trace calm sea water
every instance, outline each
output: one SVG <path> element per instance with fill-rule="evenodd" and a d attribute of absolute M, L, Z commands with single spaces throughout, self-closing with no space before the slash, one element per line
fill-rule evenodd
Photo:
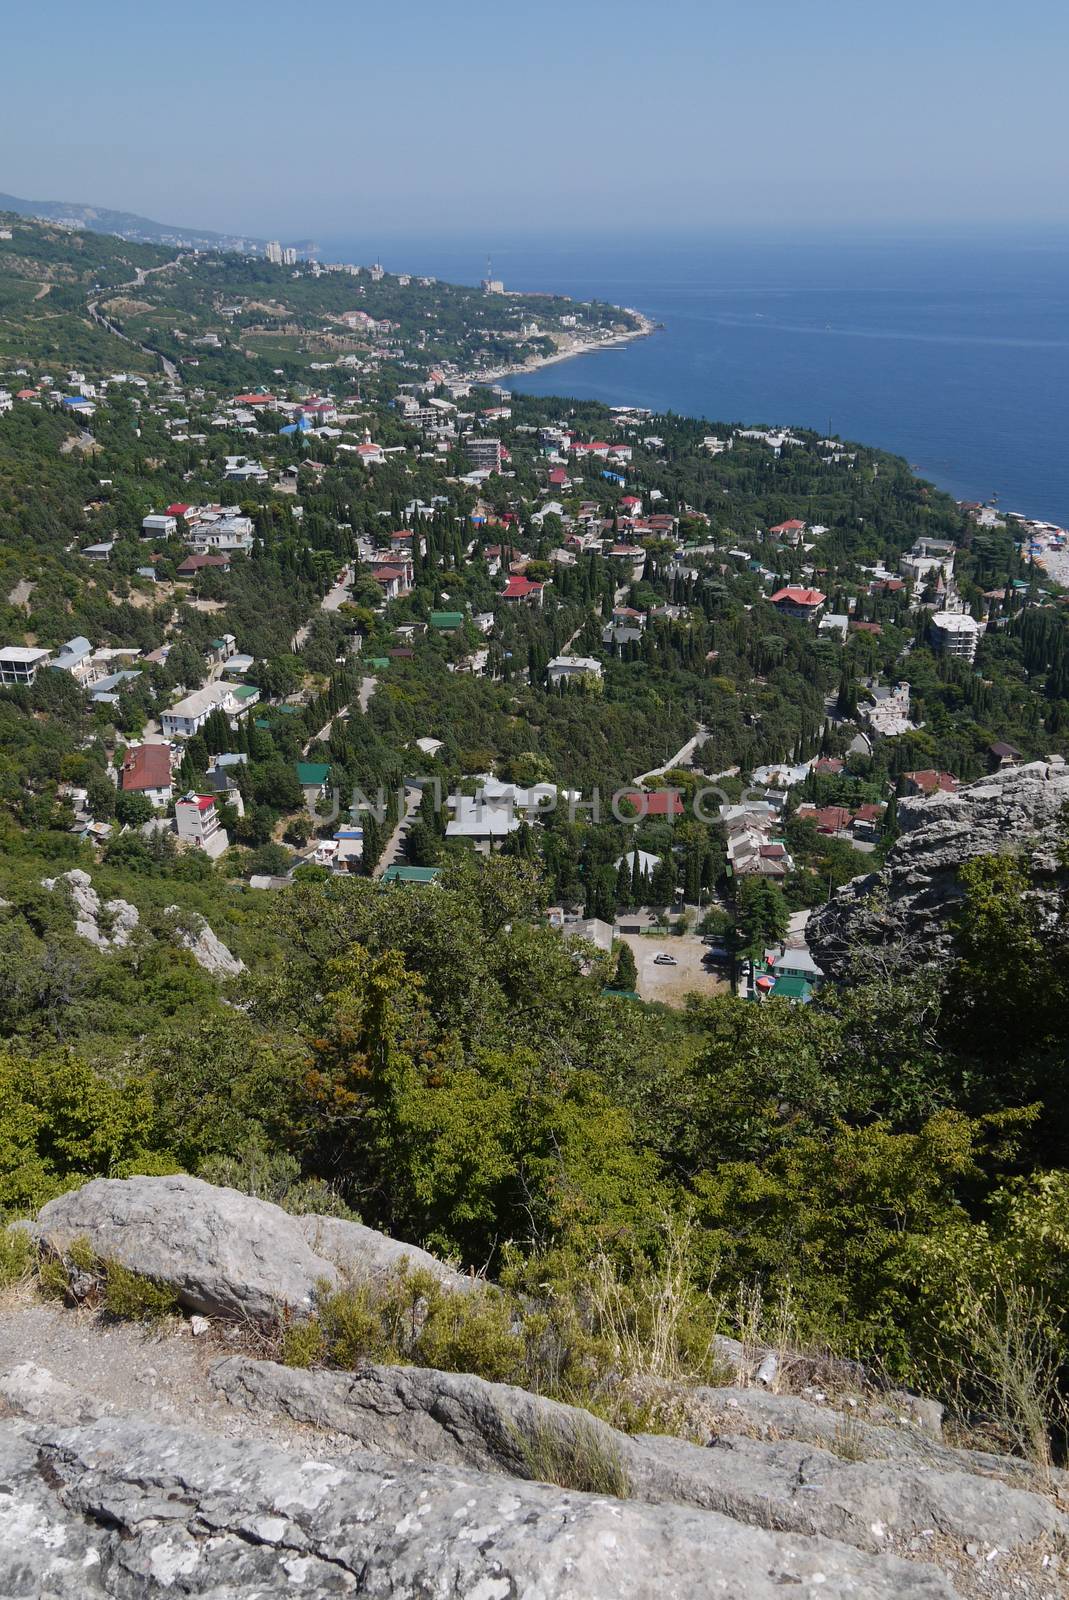
<path fill-rule="evenodd" d="M 900 452 L 919 472 L 961 498 L 986 499 L 997 494 L 1002 508 L 1069 524 L 1069 233 L 995 238 L 915 236 L 813 237 L 771 234 L 664 240 L 516 239 L 492 242 L 493 270 L 510 288 L 555 291 L 634 306 L 664 325 L 657 335 L 624 348 L 570 360 L 515 381 L 525 392 L 569 395 L 703 416 L 713 421 L 805 425 Z M 351 238 L 324 242 L 324 254 L 360 260 L 378 252 L 390 270 L 423 270 L 454 281 L 475 282 L 486 272 L 485 246 L 404 237 L 369 246 Z"/>

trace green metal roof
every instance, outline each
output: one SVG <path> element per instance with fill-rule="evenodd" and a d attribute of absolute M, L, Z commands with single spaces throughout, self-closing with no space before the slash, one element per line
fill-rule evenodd
<path fill-rule="evenodd" d="M 319 763 L 297 762 L 296 767 L 298 782 L 303 787 L 320 787 L 328 782 L 330 774 L 330 765 L 326 763 Z"/>
<path fill-rule="evenodd" d="M 231 692 L 240 700 L 244 700 L 249 699 L 259 693 L 258 687 L 251 685 L 240 685 L 233 687 Z"/>
<path fill-rule="evenodd" d="M 423 867 L 400 865 L 390 865 L 383 874 L 382 881 L 386 883 L 416 883 L 425 884 L 435 882 L 441 871 L 439 867 Z"/>
<path fill-rule="evenodd" d="M 441 631 L 452 631 L 464 626 L 464 612 L 446 612 L 431 612 L 429 616 L 429 625 Z"/>
<path fill-rule="evenodd" d="M 772 991 L 773 997 L 802 1000 L 810 999 L 812 992 L 812 986 L 807 980 L 799 976 L 780 976 L 775 979 L 775 985 Z"/>
<path fill-rule="evenodd" d="M 367 665 L 373 668 L 382 669 L 388 668 L 390 664 L 389 658 L 381 657 L 367 658 Z"/>

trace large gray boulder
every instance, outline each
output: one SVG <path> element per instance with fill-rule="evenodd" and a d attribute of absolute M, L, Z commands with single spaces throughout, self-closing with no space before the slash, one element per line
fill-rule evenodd
<path fill-rule="evenodd" d="M 320 1284 L 334 1289 L 349 1281 L 364 1281 L 400 1269 L 402 1262 L 431 1271 L 446 1288 L 469 1289 L 473 1282 L 415 1246 L 403 1245 L 361 1225 L 330 1218 L 293 1216 L 270 1203 L 184 1175 L 117 1180 L 97 1179 L 46 1204 L 30 1228 L 39 1242 L 62 1254 L 75 1239 L 85 1238 L 98 1256 L 170 1285 L 185 1308 L 212 1315 L 270 1323 L 282 1313 L 301 1315 L 312 1311 Z"/>
<path fill-rule="evenodd" d="M 972 1473 L 966 1460 L 943 1448 L 939 1465 L 907 1461 L 845 1459 L 834 1451 L 792 1441 L 714 1435 L 706 1447 L 668 1436 L 629 1437 L 582 1410 L 467 1374 L 365 1364 L 354 1372 L 301 1371 L 236 1357 L 217 1363 L 211 1381 L 238 1407 L 301 1422 L 351 1438 L 358 1447 L 392 1456 L 538 1478 L 553 1463 L 597 1458 L 613 1465 L 634 1496 L 650 1503 L 693 1505 L 761 1526 L 834 1538 L 867 1550 L 904 1549 L 935 1530 L 963 1550 L 981 1527 L 988 1542 L 1004 1551 L 1032 1552 L 1069 1537 L 1069 1521 L 1044 1496 Z M 849 1443 L 852 1458 L 865 1440 L 842 1433 L 840 1450 Z"/>
<path fill-rule="evenodd" d="M 870 959 L 866 952 L 872 950 L 906 968 L 945 959 L 952 946 L 951 918 L 963 899 L 959 866 L 980 855 L 1019 850 L 1027 862 L 1037 895 L 1056 907 L 1062 811 L 1069 802 L 1069 768 L 1058 758 L 998 773 L 952 793 L 901 799 L 897 812 L 901 833 L 882 870 L 850 881 L 809 918 L 807 940 L 823 970 L 835 977 Z"/>
<path fill-rule="evenodd" d="M 236 1443 L 131 1417 L 68 1427 L 0 1422 L 0 1591 L 4 1596 L 78 1600 L 94 1597 L 204 1596 L 217 1600 L 263 1600 L 269 1596 L 354 1594 L 393 1600 L 621 1600 L 780 1600 L 784 1593 L 817 1594 L 834 1600 L 952 1600 L 954 1589 L 930 1565 L 867 1554 L 830 1540 L 777 1533 L 689 1507 L 622 1502 L 450 1467 L 402 1464 L 355 1452 L 342 1461 L 318 1460 L 249 1440 Z"/>

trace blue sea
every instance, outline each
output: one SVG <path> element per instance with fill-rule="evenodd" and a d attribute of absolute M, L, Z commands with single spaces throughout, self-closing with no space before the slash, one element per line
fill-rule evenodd
<path fill-rule="evenodd" d="M 526 393 L 563 394 L 690 414 L 715 421 L 808 426 L 899 452 L 923 475 L 960 498 L 987 500 L 996 495 L 1002 508 L 1069 525 L 1069 232 L 1002 235 L 727 233 L 685 238 L 645 237 L 639 227 L 617 240 L 553 236 L 444 242 L 412 237 L 370 243 L 351 238 L 324 241 L 324 257 L 366 260 L 378 254 L 390 270 L 426 272 L 458 282 L 475 282 L 485 274 L 489 247 L 494 273 L 511 289 L 557 291 L 579 298 L 601 298 L 641 310 L 664 327 L 647 340 L 551 366 L 513 382 Z"/>

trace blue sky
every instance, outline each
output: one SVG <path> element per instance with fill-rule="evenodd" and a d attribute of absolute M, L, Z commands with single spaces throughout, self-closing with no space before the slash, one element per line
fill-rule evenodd
<path fill-rule="evenodd" d="M 455 235 L 491 228 L 549 234 L 603 228 L 616 232 L 805 223 L 1069 223 L 1069 142 L 1065 130 L 1065 84 L 1069 71 L 1069 6 L 1062 0 L 789 0 L 542 1 L 523 5 L 506 0 L 317 0 L 187 0 L 166 7 L 157 0 L 49 0 L 8 9 L 4 22 L 4 93 L 0 100 L 0 188 L 28 197 L 77 200 L 135 210 L 162 220 L 290 238 L 356 232 Z"/>

